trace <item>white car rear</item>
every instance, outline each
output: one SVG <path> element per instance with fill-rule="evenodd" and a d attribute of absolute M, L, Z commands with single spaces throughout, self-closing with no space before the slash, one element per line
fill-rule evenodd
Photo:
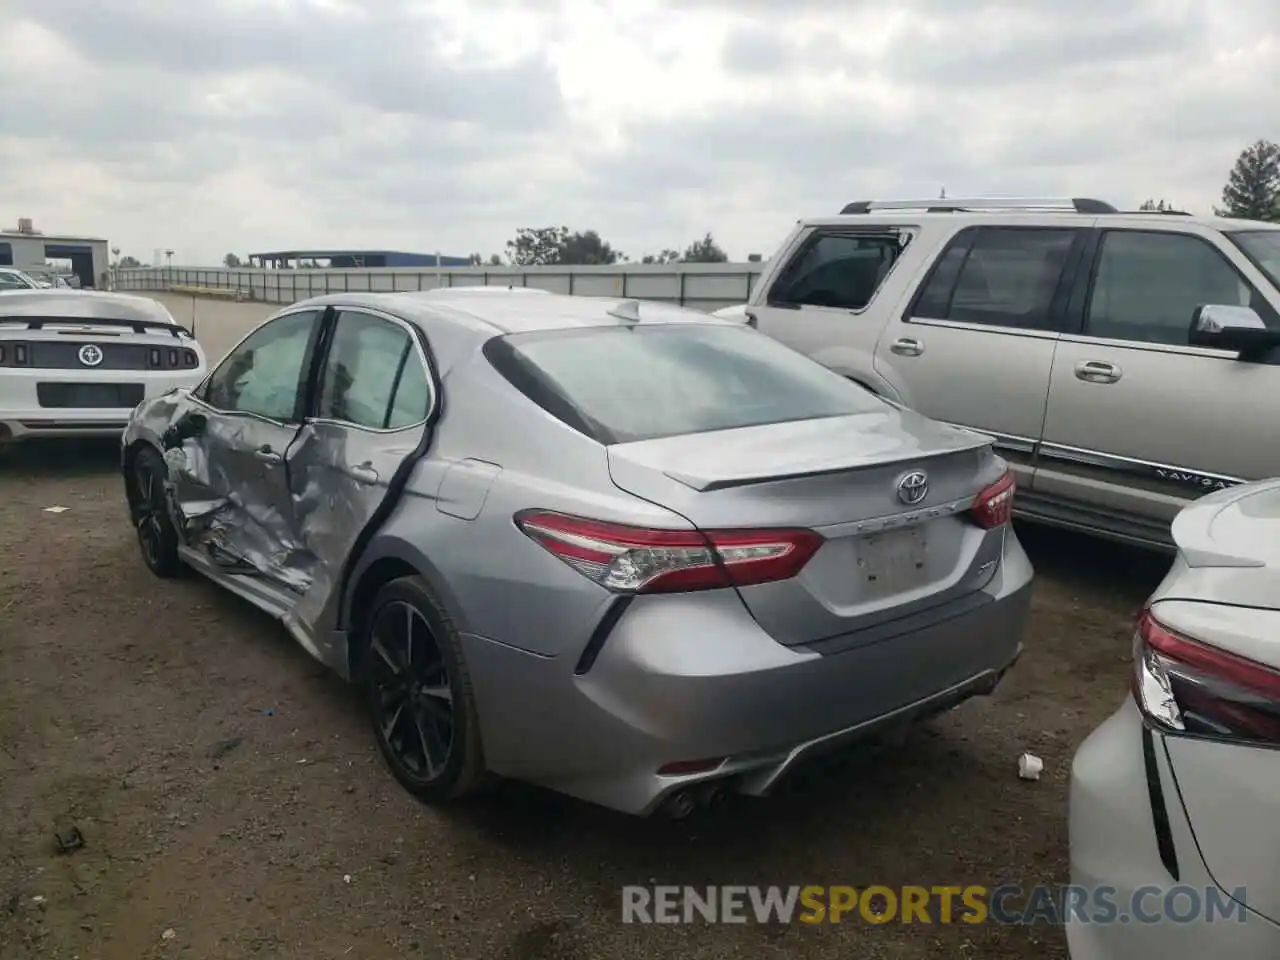
<path fill-rule="evenodd" d="M 1149 600 L 1135 631 L 1133 694 L 1080 748 L 1073 765 L 1070 800 L 1070 856 L 1073 887 L 1110 890 L 1124 919 L 1068 918 L 1067 928 L 1072 960 L 1125 960 L 1142 956 L 1184 960 L 1215 956 L 1252 960 L 1280 958 L 1280 480 L 1273 479 L 1217 491 L 1184 508 L 1171 527 L 1179 553 L 1168 575 Z"/>
<path fill-rule="evenodd" d="M 191 387 L 202 380 L 207 371 L 204 353 L 191 333 L 179 325 L 161 304 L 148 298 L 92 291 L 32 289 L 0 293 L 0 444 L 32 437 L 119 435 L 136 404 L 179 387 Z"/>

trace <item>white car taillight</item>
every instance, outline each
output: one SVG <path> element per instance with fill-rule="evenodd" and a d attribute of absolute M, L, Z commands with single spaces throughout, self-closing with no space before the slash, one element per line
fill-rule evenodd
<path fill-rule="evenodd" d="M 1273 744 L 1280 743 L 1280 673 L 1262 664 L 1180 635 L 1161 624 L 1148 608 L 1143 610 L 1134 634 L 1133 691 L 1136 702 L 1150 720 L 1168 730 Z"/>
<path fill-rule="evenodd" d="M 802 529 L 713 530 L 709 531 L 649 529 L 598 521 L 535 509 L 517 514 L 514 522 L 525 534 L 575 570 L 609 590 L 621 593 L 650 593 L 679 592 L 749 585 L 788 579 L 799 572 L 825 541 L 818 532 Z"/>
<path fill-rule="evenodd" d="M 981 491 L 977 496 L 970 510 L 970 514 L 975 523 L 984 529 L 991 529 L 1010 522 L 1012 515 L 1012 508 L 1016 487 L 1015 479 L 1012 471 L 1006 471 L 1001 478 Z"/>

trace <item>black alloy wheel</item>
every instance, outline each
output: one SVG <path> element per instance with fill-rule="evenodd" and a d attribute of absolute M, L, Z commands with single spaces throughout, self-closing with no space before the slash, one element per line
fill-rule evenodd
<path fill-rule="evenodd" d="M 418 578 L 403 578 L 384 586 L 375 600 L 369 621 L 364 668 L 368 712 L 380 750 L 396 778 L 412 793 L 427 802 L 440 802 L 470 793 L 483 777 L 483 763 L 478 736 L 479 728 L 469 679 L 453 624 Z"/>
<path fill-rule="evenodd" d="M 170 516 L 164 487 L 167 471 L 163 458 L 154 450 L 148 448 L 141 451 L 134 460 L 133 469 L 134 498 L 133 513 L 136 531 L 143 559 L 149 569 L 160 578 L 171 578 L 179 576 L 185 568 L 178 554 L 179 538 Z"/>

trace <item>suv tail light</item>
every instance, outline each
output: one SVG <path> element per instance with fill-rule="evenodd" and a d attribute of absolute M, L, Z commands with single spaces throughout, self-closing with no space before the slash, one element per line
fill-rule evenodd
<path fill-rule="evenodd" d="M 1133 689 L 1136 702 L 1147 717 L 1163 729 L 1270 744 L 1280 743 L 1280 672 L 1259 663 L 1185 637 L 1162 625 L 1147 608 L 1140 615 L 1134 637 L 1134 658 Z"/>
<path fill-rule="evenodd" d="M 970 510 L 971 517 L 978 526 L 984 529 L 991 529 L 1010 522 L 1012 514 L 1012 507 L 1016 486 L 1013 472 L 1007 470 L 1001 478 L 981 491 L 977 496 Z"/>
<path fill-rule="evenodd" d="M 598 521 L 545 511 L 524 511 L 514 518 L 516 525 L 538 544 L 585 576 L 609 590 L 620 593 L 669 593 L 742 586 L 789 579 L 799 572 L 825 541 L 818 532 L 802 529 L 715 530 L 706 531 L 650 529 Z"/>

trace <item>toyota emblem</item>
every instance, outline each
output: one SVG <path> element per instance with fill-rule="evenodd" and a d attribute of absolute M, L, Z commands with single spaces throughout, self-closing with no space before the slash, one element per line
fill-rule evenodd
<path fill-rule="evenodd" d="M 928 477 L 923 471 L 912 471 L 900 478 L 897 485 L 897 495 L 899 500 L 906 505 L 915 505 L 924 500 L 928 492 Z"/>
<path fill-rule="evenodd" d="M 78 355 L 81 364 L 88 367 L 95 367 L 101 364 L 104 358 L 103 351 L 95 344 L 84 344 L 80 349 Z"/>

